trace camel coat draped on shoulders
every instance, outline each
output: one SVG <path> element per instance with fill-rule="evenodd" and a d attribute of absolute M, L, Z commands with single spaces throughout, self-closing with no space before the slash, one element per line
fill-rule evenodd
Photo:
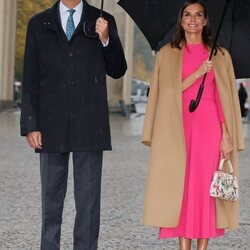
<path fill-rule="evenodd" d="M 184 184 L 186 157 L 185 141 L 182 114 L 182 65 L 183 49 L 172 48 L 170 45 L 165 45 L 159 52 L 156 59 L 147 106 L 142 137 L 142 142 L 146 145 L 150 146 L 150 154 L 147 183 L 145 192 L 144 223 L 146 225 L 161 227 L 176 227 L 178 223 L 182 203 Z M 228 52 L 222 47 L 212 59 L 216 82 L 221 102 L 227 128 L 231 138 L 233 146 L 233 151 L 231 154 L 231 160 L 234 167 L 235 174 L 238 175 L 238 162 L 237 151 L 244 149 L 244 143 L 237 90 L 231 58 Z M 239 218 L 239 201 L 233 202 L 228 201 L 216 200 L 216 208 L 217 228 L 238 228 Z"/>

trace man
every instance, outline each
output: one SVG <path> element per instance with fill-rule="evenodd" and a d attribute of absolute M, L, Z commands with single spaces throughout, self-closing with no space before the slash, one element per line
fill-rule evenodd
<path fill-rule="evenodd" d="M 84 0 L 60 0 L 53 7 L 31 18 L 28 27 L 24 63 L 23 92 L 21 114 L 21 135 L 26 137 L 28 142 L 40 155 L 40 160 L 42 191 L 42 225 L 41 250 L 48 250 L 60 249 L 60 234 L 64 199 L 66 192 L 69 156 L 71 151 L 73 156 L 74 188 L 76 214 L 74 230 L 74 250 L 81 250 L 97 249 L 100 218 L 100 196 L 102 161 L 103 150 L 111 150 L 106 84 L 106 74 L 114 78 L 119 78 L 125 74 L 127 67 L 122 47 L 118 36 L 114 18 L 106 12 L 103 18 L 99 18 L 101 11 L 91 6 Z M 98 38 L 90 39 L 88 33 L 94 34 L 93 30 L 98 33 Z M 82 26 L 86 26 L 85 33 Z"/>

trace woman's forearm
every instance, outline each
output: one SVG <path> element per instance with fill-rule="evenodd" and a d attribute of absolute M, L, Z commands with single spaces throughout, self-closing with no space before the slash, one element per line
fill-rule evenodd
<path fill-rule="evenodd" d="M 206 73 L 209 73 L 212 68 L 212 61 L 207 60 L 203 62 L 198 69 L 191 74 L 182 81 L 182 91 L 183 91 L 190 87 L 195 81 Z"/>
<path fill-rule="evenodd" d="M 230 153 L 232 152 L 233 148 L 230 136 L 229 134 L 225 123 L 221 123 L 222 129 L 222 137 L 220 146 L 221 156 L 226 159 L 229 159 Z"/>
<path fill-rule="evenodd" d="M 198 72 L 196 71 L 190 75 L 182 81 L 182 91 L 183 91 L 190 87 L 200 76 Z"/>
<path fill-rule="evenodd" d="M 230 136 L 227 129 L 225 122 L 223 122 L 222 124 L 221 122 L 222 133 L 222 137 L 226 137 L 230 138 Z"/>

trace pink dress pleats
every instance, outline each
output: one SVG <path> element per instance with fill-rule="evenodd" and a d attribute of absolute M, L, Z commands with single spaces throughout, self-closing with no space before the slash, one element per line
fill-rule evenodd
<path fill-rule="evenodd" d="M 159 238 L 166 238 L 183 237 L 193 239 L 218 237 L 224 234 L 224 229 L 216 229 L 216 216 L 215 199 L 209 196 L 209 190 L 214 171 L 217 169 L 220 156 L 221 124 L 224 120 L 223 113 L 217 89 L 213 69 L 207 76 L 204 91 L 199 105 L 195 112 L 189 112 L 190 99 L 196 99 L 196 97 L 202 78 L 198 79 L 194 84 L 184 91 L 182 95 L 183 111 L 183 122 L 185 135 L 186 149 L 186 170 L 182 206 L 178 225 L 174 228 L 160 228 L 159 234 Z M 190 44 L 185 47 L 183 57 L 182 79 L 184 79 L 198 69 L 201 63 L 209 57 L 207 48 L 200 44 Z"/>

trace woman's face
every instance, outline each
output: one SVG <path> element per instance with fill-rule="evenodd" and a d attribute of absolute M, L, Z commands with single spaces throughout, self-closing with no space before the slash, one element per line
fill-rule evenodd
<path fill-rule="evenodd" d="M 182 16 L 182 20 L 181 24 L 185 32 L 185 33 L 192 34 L 198 34 L 202 32 L 203 28 L 206 24 L 207 23 L 202 5 L 201 5 L 197 3 L 187 6 L 184 10 Z"/>

